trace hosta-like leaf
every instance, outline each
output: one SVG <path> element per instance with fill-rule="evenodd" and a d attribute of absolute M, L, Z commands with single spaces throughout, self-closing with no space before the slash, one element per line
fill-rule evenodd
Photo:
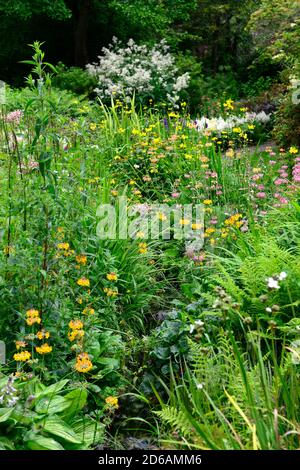
<path fill-rule="evenodd" d="M 7 421 L 11 415 L 13 410 L 13 408 L 1 408 L 0 411 L 0 423 Z"/>
<path fill-rule="evenodd" d="M 65 416 L 71 416 L 77 413 L 85 406 L 87 399 L 88 394 L 86 389 L 82 388 L 78 388 L 80 389 L 73 390 L 63 397 L 69 401 L 69 407 L 65 410 L 64 415 Z"/>
<path fill-rule="evenodd" d="M 52 416 L 43 421 L 44 425 L 43 430 L 49 433 L 59 437 L 71 443 L 80 444 L 82 441 L 78 435 L 73 431 L 73 429 L 57 416 Z"/>
<path fill-rule="evenodd" d="M 70 404 L 68 400 L 61 396 L 55 396 L 53 397 L 44 397 L 38 400 L 35 407 L 36 412 L 40 414 L 55 414 L 63 411 L 67 408 L 68 408 Z"/>
<path fill-rule="evenodd" d="M 76 433 L 82 440 L 87 448 L 93 444 L 98 444 L 103 441 L 104 433 L 105 428 L 103 424 L 92 419 L 88 418 L 83 418 L 72 423 L 72 427 Z"/>
<path fill-rule="evenodd" d="M 41 391 L 40 392 L 35 394 L 35 397 L 38 398 L 48 395 L 53 395 L 57 393 L 64 388 L 69 381 L 68 379 L 63 379 L 65 380 L 61 380 L 61 381 L 51 385 L 50 386 L 45 388 Z"/>
<path fill-rule="evenodd" d="M 32 450 L 64 450 L 64 449 L 60 443 L 51 438 L 47 438 L 42 436 L 37 436 L 35 439 L 27 441 L 27 447 Z"/>

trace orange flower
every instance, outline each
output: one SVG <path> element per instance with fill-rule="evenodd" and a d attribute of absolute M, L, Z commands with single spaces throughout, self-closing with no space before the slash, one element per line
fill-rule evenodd
<path fill-rule="evenodd" d="M 76 358 L 75 370 L 80 373 L 86 373 L 90 371 L 92 369 L 93 365 L 90 359 L 89 360 L 89 356 L 86 352 L 82 352 L 84 353 L 79 354 Z"/>
<path fill-rule="evenodd" d="M 35 309 L 31 309 L 26 312 L 26 321 L 27 325 L 31 326 L 35 323 L 41 324 L 41 319 L 39 315 L 39 311 Z"/>
<path fill-rule="evenodd" d="M 85 255 L 77 255 L 76 258 L 77 263 L 79 264 L 86 265 L 87 261 L 87 256 Z"/>
<path fill-rule="evenodd" d="M 69 325 L 70 329 L 74 330 L 78 330 L 83 328 L 83 322 L 81 320 L 77 319 L 73 320 L 72 319 L 69 323 Z"/>

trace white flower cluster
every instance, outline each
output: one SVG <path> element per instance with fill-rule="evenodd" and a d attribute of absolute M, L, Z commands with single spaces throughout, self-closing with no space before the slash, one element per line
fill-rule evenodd
<path fill-rule="evenodd" d="M 12 407 L 16 404 L 18 400 L 17 391 L 15 387 L 13 386 L 15 379 L 14 375 L 10 375 L 7 383 L 1 388 L 0 393 L 0 405 L 2 405 L 5 407 Z"/>
<path fill-rule="evenodd" d="M 157 100 L 166 100 L 175 106 L 180 98 L 180 92 L 188 86 L 189 80 L 189 74 L 177 75 L 178 70 L 174 63 L 174 59 L 169 51 L 169 47 L 164 40 L 157 44 L 151 48 L 145 45 L 138 45 L 131 39 L 127 42 L 127 47 L 122 47 L 118 39 L 114 37 L 111 45 L 102 49 L 103 55 L 98 56 L 99 63 L 88 64 L 86 67 L 89 73 L 97 77 L 98 81 L 98 85 L 95 90 L 99 97 L 104 101 L 113 96 L 120 98 L 124 98 L 128 101 L 135 95 L 140 98 L 151 97 Z"/>
<path fill-rule="evenodd" d="M 243 124 L 248 123 L 258 122 L 265 123 L 270 120 L 270 115 L 263 111 L 258 113 L 246 113 L 243 117 L 231 115 L 226 120 L 222 117 L 214 118 L 211 119 L 204 117 L 195 120 L 197 130 L 200 132 L 207 130 L 215 131 L 220 132 L 233 129 L 233 128 Z"/>
<path fill-rule="evenodd" d="M 277 290 L 281 287 L 280 286 L 279 281 L 282 281 L 286 279 L 287 275 L 285 272 L 281 272 L 279 275 L 275 275 L 266 279 L 268 288 L 272 290 L 274 289 Z"/>

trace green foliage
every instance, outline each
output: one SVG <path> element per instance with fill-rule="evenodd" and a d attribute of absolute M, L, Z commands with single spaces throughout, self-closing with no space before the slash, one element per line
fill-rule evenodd
<path fill-rule="evenodd" d="M 251 353 L 243 354 L 234 339 L 225 337 L 216 342 L 216 349 L 210 348 L 205 353 L 194 347 L 194 362 L 198 364 L 200 356 L 204 358 L 205 367 L 187 369 L 185 376 L 181 379 L 173 377 L 169 391 L 169 402 L 163 406 L 162 410 L 155 413 L 167 426 L 162 442 L 178 448 L 224 450 L 232 449 L 241 450 L 267 450 L 285 448 L 293 448 L 295 437 L 298 433 L 297 417 L 298 413 L 297 400 L 294 404 L 290 398 L 298 396 L 297 369 L 291 362 L 290 352 L 282 352 L 281 366 L 277 366 L 277 360 L 272 353 L 272 347 L 269 342 L 269 354 L 264 356 L 261 349 L 261 343 L 254 337 L 252 343 L 252 353 L 255 357 L 254 363 L 251 357 Z M 166 430 L 170 429 L 170 438 Z M 174 435 L 179 437 L 171 439 Z"/>
<path fill-rule="evenodd" d="M 300 11 L 299 2 L 294 0 L 289 0 L 284 2 L 280 0 L 263 0 L 259 9 L 254 12 L 249 23 L 249 27 L 255 39 L 255 43 L 260 50 L 262 55 L 271 57 L 275 62 L 277 61 L 284 66 L 294 66 L 295 61 L 299 61 L 300 51 L 299 47 L 300 27 Z"/>
<path fill-rule="evenodd" d="M 275 114 L 275 120 L 274 124 L 273 135 L 280 145 L 284 146 L 289 145 L 300 145 L 300 139 L 299 135 L 300 127 L 300 114 L 299 93 L 300 95 L 299 85 L 300 81 L 298 80 L 296 87 L 290 86 L 286 93 L 281 95 L 280 104 Z"/>
<path fill-rule="evenodd" d="M 63 380 L 46 387 L 36 378 L 20 374 L 20 378 L 6 377 L 2 375 L 0 383 L 2 394 L 10 380 L 13 385 L 16 404 L 13 408 L 0 408 L 0 445 L 2 450 L 13 449 L 50 450 L 81 449 L 99 445 L 103 440 L 104 431 L 103 426 L 95 419 L 85 414 L 82 410 L 86 404 L 88 395 L 86 389 L 79 385 L 71 390 L 68 384 L 66 393 L 66 386 L 69 380 Z M 93 438 L 81 428 L 82 425 L 93 430 Z M 5 430 L 5 437 L 1 434 Z"/>
<path fill-rule="evenodd" d="M 67 90 L 75 94 L 80 95 L 84 95 L 88 96 L 92 93 L 93 89 L 96 85 L 96 82 L 91 75 L 84 70 L 78 67 L 73 67 L 67 68 L 64 64 L 60 63 L 56 66 L 57 74 L 53 81 L 53 85 L 61 90 Z"/>
<path fill-rule="evenodd" d="M 26 20 L 30 19 L 33 15 L 44 15 L 54 19 L 63 20 L 70 17 L 71 13 L 64 0 L 57 0 L 54 2 L 50 0 L 27 0 L 23 1 L 17 0 L 9 0 L 7 1 L 1 0 L 0 5 L 0 11 L 3 16 L 7 15 L 8 16 L 16 17 L 22 20 Z"/>
<path fill-rule="evenodd" d="M 0 447 L 6 449 L 91 449 L 103 444 L 107 432 L 118 441 L 118 432 L 135 423 L 134 436 L 150 431 L 159 442 L 174 448 L 209 449 L 296 449 L 298 444 L 299 424 L 299 306 L 300 284 L 299 247 L 299 148 L 279 149 L 274 146 L 252 147 L 267 133 L 268 117 L 248 114 L 244 107 L 229 96 L 236 90 L 235 74 L 227 67 L 219 71 L 223 97 L 217 99 L 215 79 L 208 81 L 207 94 L 213 98 L 212 120 L 194 121 L 185 102 L 176 111 L 166 105 L 137 107 L 133 98 L 128 104 L 114 99 L 109 106 L 76 97 L 69 91 L 52 87 L 58 69 L 46 62 L 42 44 L 34 42 L 32 59 L 23 64 L 32 69 L 22 90 L 7 89 L 7 103 L 1 106 L 0 139 L 0 176 L 4 189 L 0 196 L 0 335 L 6 342 L 7 362 L 1 367 L 0 390 Z M 155 237 L 131 215 L 132 204 L 157 224 L 168 221 L 169 209 L 190 203 L 203 204 L 203 219 L 194 224 L 191 215 L 183 214 L 178 224 L 203 237 L 203 246 L 191 245 L 187 239 L 176 239 L 174 217 L 170 219 L 170 238 Z M 126 238 L 115 236 L 110 239 L 100 236 L 103 205 L 122 217 L 110 225 L 110 229 L 124 227 L 121 197 L 126 197 L 130 207 L 127 214 L 132 229 Z M 193 80 L 205 82 L 201 67 L 189 55 L 179 55 L 178 62 L 192 69 Z M 81 72 L 72 70 L 81 84 Z"/>

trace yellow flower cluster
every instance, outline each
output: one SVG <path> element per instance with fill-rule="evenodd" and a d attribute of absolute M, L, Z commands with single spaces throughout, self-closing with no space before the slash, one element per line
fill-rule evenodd
<path fill-rule="evenodd" d="M 69 323 L 69 325 L 70 329 L 74 330 L 78 330 L 83 328 L 83 322 L 79 319 L 74 319 L 76 320 L 71 320 Z"/>
<path fill-rule="evenodd" d="M 201 230 L 199 229 L 203 228 L 203 224 L 198 223 L 195 223 L 191 224 L 192 231 L 193 230 Z"/>
<path fill-rule="evenodd" d="M 40 324 L 41 322 L 39 311 L 35 309 L 31 309 L 26 312 L 26 321 L 27 325 L 31 326 L 35 323 L 36 323 Z"/>
<path fill-rule="evenodd" d="M 40 340 L 45 339 L 43 338 L 48 339 L 50 336 L 50 332 L 43 330 L 36 332 L 36 337 Z"/>
<path fill-rule="evenodd" d="M 118 277 L 118 275 L 114 272 L 110 272 L 112 273 L 108 273 L 106 276 L 107 280 L 112 281 L 117 281 Z"/>
<path fill-rule="evenodd" d="M 233 158 L 235 154 L 234 150 L 233 148 L 229 148 L 226 152 L 226 156 L 230 158 Z"/>
<path fill-rule="evenodd" d="M 62 242 L 57 244 L 57 249 L 59 250 L 56 256 L 56 258 L 60 258 L 63 254 L 65 257 L 69 257 L 73 255 L 74 255 L 74 250 L 71 250 L 70 248 L 70 244 L 67 242 Z M 62 238 L 64 238 L 64 232 L 62 232 L 61 235 L 63 235 Z"/>
<path fill-rule="evenodd" d="M 234 108 L 233 103 L 235 102 L 231 99 L 227 99 L 224 104 L 224 108 L 227 110 L 233 110 Z"/>
<path fill-rule="evenodd" d="M 146 254 L 148 250 L 147 245 L 147 243 L 143 242 L 142 242 L 138 244 L 139 249 L 138 250 L 140 254 Z"/>
<path fill-rule="evenodd" d="M 95 311 L 93 308 L 89 307 L 85 307 L 83 311 L 82 310 L 82 314 L 87 315 L 92 315 L 96 312 Z"/>
<path fill-rule="evenodd" d="M 43 355 L 47 354 L 51 352 L 52 352 L 52 346 L 48 346 L 50 345 L 47 343 L 45 343 L 40 346 L 38 346 L 35 348 L 37 353 Z"/>
<path fill-rule="evenodd" d="M 79 340 L 83 338 L 84 334 L 84 330 L 78 329 L 80 330 L 72 330 L 68 332 L 68 337 L 71 342 L 75 341 L 75 339 L 79 339 Z"/>
<path fill-rule="evenodd" d="M 185 226 L 190 224 L 190 220 L 188 219 L 180 219 L 179 222 L 180 225 Z"/>
<path fill-rule="evenodd" d="M 70 248 L 70 247 L 69 243 L 65 242 L 61 242 L 63 243 L 58 243 L 57 246 L 58 249 L 61 250 L 69 250 Z"/>
<path fill-rule="evenodd" d="M 88 287 L 90 286 L 90 282 L 89 279 L 88 279 L 84 277 L 83 277 L 79 279 L 78 278 L 77 284 L 80 286 L 84 287 Z"/>
<path fill-rule="evenodd" d="M 225 225 L 228 226 L 239 228 L 243 225 L 243 221 L 239 220 L 242 218 L 242 214 L 238 213 L 233 215 L 232 216 L 225 220 Z"/>
<path fill-rule="evenodd" d="M 31 309 L 26 312 L 26 321 L 27 325 L 31 326 L 35 324 L 35 323 L 40 324 L 41 322 L 40 312 L 35 309 Z M 34 340 L 36 338 L 40 340 L 47 339 L 50 337 L 50 332 L 42 329 L 35 334 L 31 334 L 26 337 L 26 339 Z M 25 350 L 18 353 L 15 353 L 13 357 L 15 361 L 21 362 L 25 362 L 31 359 L 31 353 Z M 52 352 L 52 347 L 47 343 L 35 347 L 36 352 L 43 355 Z M 19 350 L 26 347 L 27 343 L 24 341 L 15 341 L 16 349 Z"/>
<path fill-rule="evenodd" d="M 82 339 L 84 335 L 83 324 L 82 320 L 76 319 L 75 320 L 71 320 L 69 323 L 69 327 L 71 331 L 68 332 L 68 337 L 71 342 L 72 342 L 76 339 Z"/>
<path fill-rule="evenodd" d="M 85 266 L 87 262 L 87 256 L 80 254 L 81 255 L 77 255 L 76 258 L 77 263 L 81 265 Z"/>
<path fill-rule="evenodd" d="M 90 371 L 92 369 L 93 365 L 89 357 L 88 353 L 84 352 L 82 352 L 76 357 L 75 370 L 80 373 L 86 373 Z"/>
<path fill-rule="evenodd" d="M 116 288 L 113 289 L 105 287 L 103 290 L 109 298 L 110 297 L 116 297 L 118 294 L 118 289 Z"/>
<path fill-rule="evenodd" d="M 105 401 L 108 406 L 112 408 L 118 409 L 119 408 L 118 399 L 117 397 L 110 396 L 106 398 Z"/>
<path fill-rule="evenodd" d="M 31 353 L 28 351 L 23 351 L 19 353 L 15 353 L 13 357 L 15 361 L 20 362 L 25 362 L 31 359 Z"/>

